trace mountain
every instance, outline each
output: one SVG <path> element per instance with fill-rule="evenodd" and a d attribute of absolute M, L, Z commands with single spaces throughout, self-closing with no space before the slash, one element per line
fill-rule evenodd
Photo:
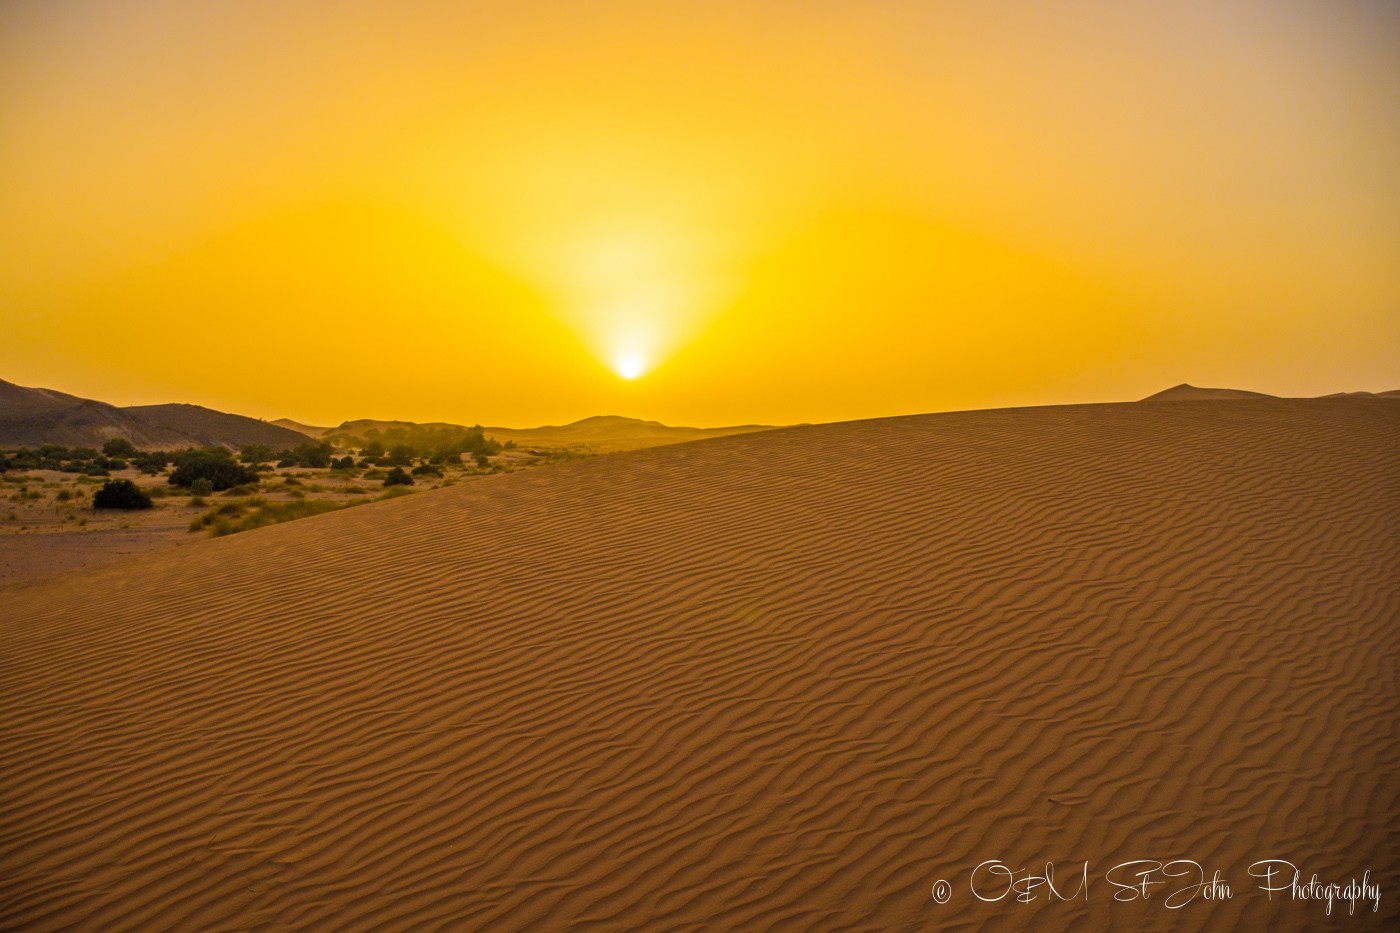
<path fill-rule="evenodd" d="M 50 389 L 23 387 L 0 380 L 0 412 L 15 409 L 42 409 L 48 407 L 65 407 L 84 401 L 80 398 Z"/>
<path fill-rule="evenodd" d="M 36 446 L 54 444 L 72 447 L 99 447 L 108 440 L 121 437 L 142 449 L 166 449 L 206 445 L 235 447 L 258 442 L 279 449 L 306 442 L 303 435 L 248 417 L 228 414 L 197 406 L 180 404 L 120 407 L 96 400 L 86 399 L 49 389 L 24 387 L 0 380 L 0 447 Z"/>
<path fill-rule="evenodd" d="M 501 442 L 512 441 L 522 447 L 577 448 L 597 453 L 646 448 L 700 439 L 764 431 L 774 427 L 765 425 L 747 425 L 711 428 L 669 426 L 659 422 L 610 415 L 589 417 L 566 425 L 549 425 L 533 428 L 484 427 L 484 434 Z M 391 443 L 396 436 L 411 442 L 414 436 L 425 432 L 465 430 L 465 426 L 442 422 L 423 423 L 361 419 L 345 422 L 336 428 L 324 430 L 322 436 L 341 446 L 357 446 L 372 433 L 384 442 Z"/>
<path fill-rule="evenodd" d="M 123 409 L 153 424 L 195 439 L 201 445 L 221 445 L 239 447 L 251 444 L 262 444 L 277 450 L 294 447 L 306 441 L 306 436 L 299 432 L 248 417 L 222 412 L 196 405 L 174 403 L 130 407 Z"/>
<path fill-rule="evenodd" d="M 1185 401 L 1277 398 L 1266 394 L 1236 389 L 1198 387 L 1184 383 L 1159 392 L 1145 398 L 1140 401 Z"/>

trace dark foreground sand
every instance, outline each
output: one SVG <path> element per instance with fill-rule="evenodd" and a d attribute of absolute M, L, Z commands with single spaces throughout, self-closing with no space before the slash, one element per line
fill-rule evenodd
<path fill-rule="evenodd" d="M 789 429 L 611 456 L 459 486 L 143 556 L 4 592 L 0 633 L 0 928 L 45 930 L 438 929 L 1394 929 L 1400 910 L 1397 660 L 1400 650 L 1400 404 L 1378 399 L 1146 403 L 947 414 Z M 1230 884 L 1234 899 L 1166 907 L 1175 880 L 1145 901 L 1115 902 L 1110 869 L 1131 859 L 1192 859 Z M 1261 859 L 1287 859 L 1325 883 L 1370 877 L 1381 889 L 1380 911 L 1262 894 L 1246 869 Z M 1088 860 L 1087 900 L 981 903 L 969 890 L 974 867 L 990 858 L 1035 871 L 1052 859 L 1061 894 L 1071 895 Z M 951 882 L 948 904 L 930 896 L 937 880 Z M 979 891 L 1001 893 L 985 872 Z"/>

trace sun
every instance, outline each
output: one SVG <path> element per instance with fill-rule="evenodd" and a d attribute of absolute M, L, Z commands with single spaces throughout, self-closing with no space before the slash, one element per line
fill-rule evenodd
<path fill-rule="evenodd" d="M 637 354 L 625 354 L 616 359 L 615 370 L 625 380 L 634 380 L 642 375 L 644 370 L 643 362 Z"/>

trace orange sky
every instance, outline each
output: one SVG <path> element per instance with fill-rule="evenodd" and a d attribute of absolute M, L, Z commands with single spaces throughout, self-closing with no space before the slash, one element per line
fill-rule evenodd
<path fill-rule="evenodd" d="M 819 421 L 949 409 L 1135 398 L 1180 381 L 1298 395 L 1400 386 L 1400 5 L 1383 2 L 832 2 L 190 3 L 9 2 L 0 8 L 0 378 L 127 404 L 185 400 L 251 415 L 328 424 L 363 416 L 530 426 L 610 412 L 686 424 Z"/>

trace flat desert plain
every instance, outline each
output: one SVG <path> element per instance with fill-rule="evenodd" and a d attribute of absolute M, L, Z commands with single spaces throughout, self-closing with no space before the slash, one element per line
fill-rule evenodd
<path fill-rule="evenodd" d="M 33 930 L 552 930 L 1395 929 L 1400 913 L 1400 744 L 1396 732 L 1400 596 L 1400 402 L 1373 399 L 1258 400 L 1055 407 L 930 415 L 793 428 L 612 455 L 425 492 L 0 589 L 0 928 Z M 1370 878 L 1379 903 L 1301 899 L 1296 888 L 1266 896 L 1248 866 L 1283 859 L 1323 885 Z M 1198 880 L 1189 872 L 1132 900 L 1133 861 L 1181 859 L 1218 873 L 1232 895 L 1168 906 L 1169 893 Z M 996 859 L 1026 880 L 1053 864 L 1058 900 L 1040 885 L 1026 904 L 983 864 Z"/>

